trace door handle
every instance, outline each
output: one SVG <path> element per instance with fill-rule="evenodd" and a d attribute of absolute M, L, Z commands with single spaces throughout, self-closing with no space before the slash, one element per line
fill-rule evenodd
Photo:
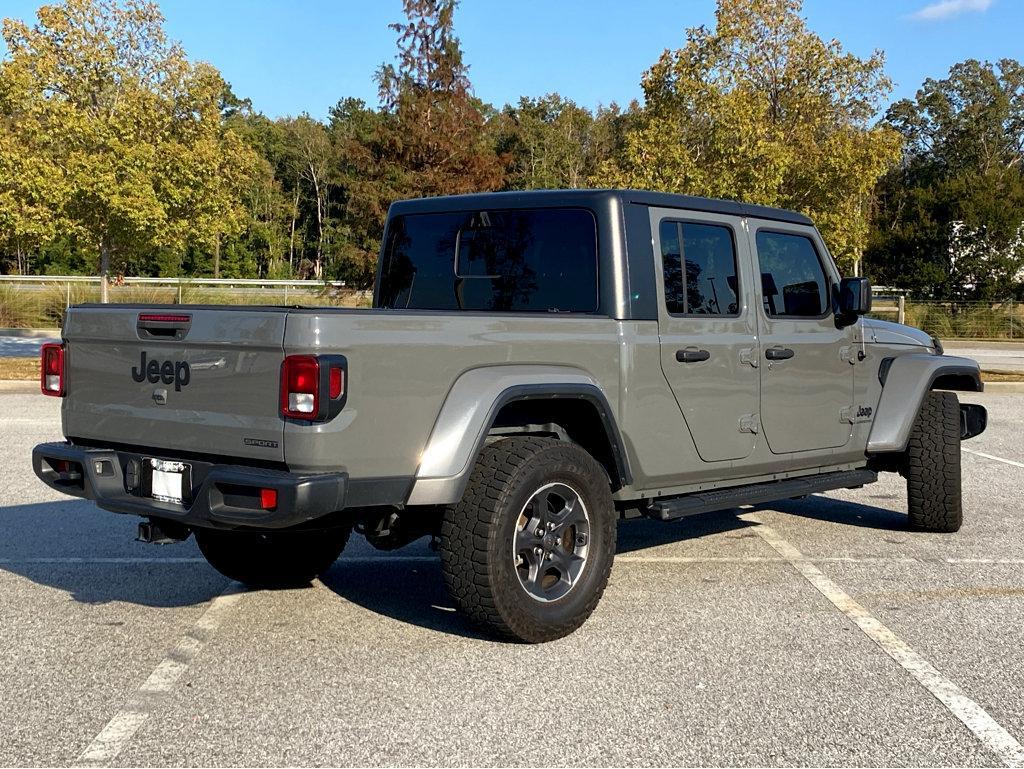
<path fill-rule="evenodd" d="M 765 350 L 765 356 L 767 360 L 786 360 L 794 357 L 795 353 L 791 348 L 772 347 Z"/>
<path fill-rule="evenodd" d="M 677 351 L 675 357 L 678 362 L 689 363 L 707 361 L 710 357 L 710 352 L 703 349 L 682 349 Z"/>

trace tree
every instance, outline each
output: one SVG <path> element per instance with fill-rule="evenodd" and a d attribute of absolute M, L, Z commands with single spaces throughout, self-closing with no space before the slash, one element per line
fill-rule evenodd
<path fill-rule="evenodd" d="M 311 274 L 319 280 L 323 275 L 325 232 L 329 201 L 330 183 L 328 176 L 332 160 L 333 148 L 323 124 L 306 115 L 285 121 L 287 142 L 290 155 L 290 164 L 295 177 L 295 206 L 293 210 L 292 235 L 294 250 L 294 229 L 301 189 L 304 184 L 312 194 L 311 203 L 315 216 L 316 244 L 314 257 L 311 261 Z"/>
<path fill-rule="evenodd" d="M 361 99 L 348 98 L 340 100 L 331 110 L 328 131 L 335 150 L 333 175 L 339 188 L 337 226 L 340 238 L 338 259 L 334 263 L 334 277 L 361 288 L 372 285 L 387 209 L 391 202 L 405 192 L 399 188 L 400 180 L 404 182 L 405 176 L 386 154 L 386 149 L 391 143 L 388 138 L 393 131 L 394 117 L 368 107 Z"/>
<path fill-rule="evenodd" d="M 881 52 L 863 60 L 844 52 L 838 41 L 826 42 L 810 31 L 801 15 L 802 0 L 718 0 L 715 29 L 689 28 L 685 47 L 664 53 L 642 79 L 645 101 L 618 157 L 606 164 L 599 178 L 605 183 L 740 200 L 801 210 L 815 218 L 840 263 L 856 271 L 865 244 L 872 192 L 878 178 L 899 158 L 899 136 L 888 127 L 870 124 L 890 89 Z"/>
<path fill-rule="evenodd" d="M 621 142 L 621 114 L 617 106 L 601 107 L 594 113 L 557 94 L 551 94 L 537 99 L 522 97 L 517 106 L 506 106 L 498 122 L 496 145 L 498 153 L 507 159 L 506 186 L 511 189 L 578 188 L 588 186 L 603 162 L 607 161 Z"/>
<path fill-rule="evenodd" d="M 902 162 L 882 180 L 867 263 L 883 282 L 927 295 L 953 298 L 998 299 L 1024 294 L 1024 66 L 1007 58 L 996 65 L 970 60 L 953 65 L 945 79 L 927 79 L 913 100 L 903 99 L 890 107 L 885 118 L 906 140 Z"/>
<path fill-rule="evenodd" d="M 256 166 L 257 157 L 234 133 L 222 128 L 220 106 L 226 85 L 213 66 L 189 63 L 180 46 L 167 40 L 158 6 L 144 0 L 65 0 L 62 4 L 40 7 L 35 26 L 5 19 L 2 32 L 10 55 L 0 65 L 0 111 L 5 127 L 19 139 L 0 144 L 0 189 L 11 190 L 25 211 L 38 196 L 16 186 L 7 175 L 20 166 L 52 172 L 46 191 L 55 226 L 97 256 L 104 301 L 110 269 L 163 247 L 182 252 L 190 245 L 213 246 L 222 235 L 239 232 L 246 215 L 239 194 Z"/>
<path fill-rule="evenodd" d="M 399 35 L 397 65 L 387 64 L 378 69 L 377 78 L 383 110 L 391 119 L 380 124 L 384 133 L 380 142 L 396 167 L 388 170 L 401 180 L 400 185 L 411 195 L 436 195 L 490 190 L 501 187 L 503 173 L 500 161 L 489 144 L 483 107 L 472 95 L 468 71 L 453 27 L 456 0 L 402 0 L 407 22 L 390 25 Z"/>

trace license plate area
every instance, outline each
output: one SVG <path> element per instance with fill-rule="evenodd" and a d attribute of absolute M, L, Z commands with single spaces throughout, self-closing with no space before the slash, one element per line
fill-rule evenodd
<path fill-rule="evenodd" d="M 188 505 L 191 501 L 191 466 L 187 463 L 177 461 L 148 458 L 145 463 L 149 467 L 148 480 L 148 496 L 158 501 L 180 505 Z"/>

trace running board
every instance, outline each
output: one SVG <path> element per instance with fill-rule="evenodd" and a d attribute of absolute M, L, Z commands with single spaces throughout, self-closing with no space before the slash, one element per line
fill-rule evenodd
<path fill-rule="evenodd" d="M 874 482 L 878 479 L 875 471 L 864 469 L 860 470 L 842 471 L 762 483 L 698 492 L 677 497 L 655 500 L 644 513 L 650 518 L 666 521 L 703 513 L 734 508 L 743 505 L 760 504 L 843 488 L 856 488 Z"/>

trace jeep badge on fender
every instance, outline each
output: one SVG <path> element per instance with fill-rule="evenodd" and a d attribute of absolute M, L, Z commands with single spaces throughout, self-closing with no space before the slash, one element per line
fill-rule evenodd
<path fill-rule="evenodd" d="M 154 359 L 147 362 L 147 353 L 142 350 L 140 363 L 138 367 L 133 367 L 131 371 L 132 380 L 141 384 L 144 380 L 154 384 L 161 382 L 168 385 L 174 383 L 175 391 L 179 391 L 190 383 L 190 368 L 188 363 L 184 361 L 166 361 L 160 362 Z"/>

